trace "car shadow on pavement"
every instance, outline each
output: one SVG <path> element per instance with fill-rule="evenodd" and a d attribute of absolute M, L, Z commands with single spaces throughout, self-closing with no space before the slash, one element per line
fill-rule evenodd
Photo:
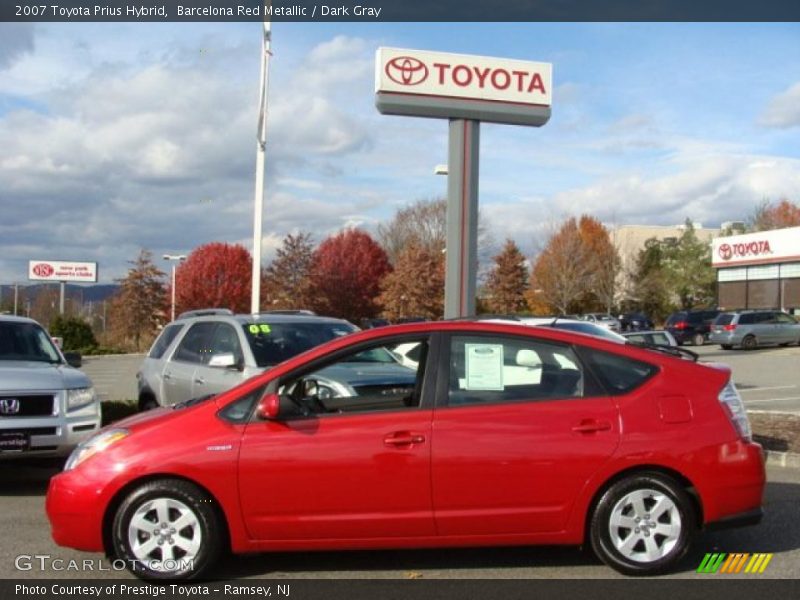
<path fill-rule="evenodd" d="M 0 464 L 0 496 L 45 496 L 50 478 L 61 470 L 63 466 L 63 460 L 59 463 L 52 461 L 33 463 L 14 460 Z"/>

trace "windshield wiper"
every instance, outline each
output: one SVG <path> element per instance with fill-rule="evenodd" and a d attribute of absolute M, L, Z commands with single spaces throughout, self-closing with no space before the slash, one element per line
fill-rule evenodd
<path fill-rule="evenodd" d="M 179 402 L 173 405 L 173 409 L 180 409 L 196 405 L 206 401 L 207 400 L 213 398 L 216 394 L 208 394 L 206 395 Z"/>
<path fill-rule="evenodd" d="M 693 362 L 697 362 L 699 358 L 698 354 L 688 349 L 677 346 L 666 346 L 644 342 L 627 341 L 627 344 L 637 347 L 660 352 L 681 358 L 693 360 Z"/>

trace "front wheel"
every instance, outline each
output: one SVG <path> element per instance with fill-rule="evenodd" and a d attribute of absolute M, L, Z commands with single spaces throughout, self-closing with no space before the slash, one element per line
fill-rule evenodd
<path fill-rule="evenodd" d="M 209 496 L 194 484 L 179 480 L 158 480 L 143 484 L 132 492 L 123 502 L 117 511 L 113 523 L 113 546 L 117 559 L 122 559 L 131 572 L 145 580 L 180 580 L 197 578 L 206 573 L 220 555 L 224 539 L 222 524 Z"/>
<path fill-rule="evenodd" d="M 656 473 L 642 473 L 622 480 L 612 485 L 602 496 L 597 504 L 591 519 L 590 534 L 592 549 L 602 561 L 621 573 L 629 575 L 651 575 L 663 572 L 674 566 L 687 552 L 695 530 L 696 517 L 692 502 L 685 490 L 671 479 Z"/>

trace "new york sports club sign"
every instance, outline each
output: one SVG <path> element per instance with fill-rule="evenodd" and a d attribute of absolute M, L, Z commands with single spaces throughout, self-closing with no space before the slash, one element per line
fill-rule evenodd
<path fill-rule="evenodd" d="M 542 125 L 549 119 L 552 100 L 552 64 L 546 63 L 406 49 L 379 48 L 376 55 L 376 104 L 383 113 L 436 117 L 461 118 L 515 124 Z"/>

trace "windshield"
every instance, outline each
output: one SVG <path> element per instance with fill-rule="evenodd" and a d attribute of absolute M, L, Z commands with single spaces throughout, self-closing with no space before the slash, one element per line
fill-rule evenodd
<path fill-rule="evenodd" d="M 274 324 L 258 323 L 244 323 L 243 328 L 257 365 L 261 367 L 270 367 L 321 344 L 358 330 L 356 327 L 344 322 L 340 323 L 298 322 Z"/>
<path fill-rule="evenodd" d="M 39 324 L 24 322 L 0 322 L 0 360 L 33 361 L 52 363 L 61 363 L 61 357 L 49 336 Z"/>

